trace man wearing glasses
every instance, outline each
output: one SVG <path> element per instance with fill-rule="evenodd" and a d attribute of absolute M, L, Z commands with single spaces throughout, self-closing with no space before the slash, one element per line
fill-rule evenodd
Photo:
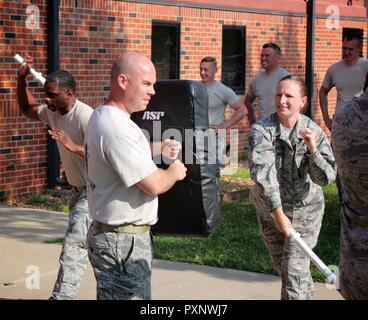
<path fill-rule="evenodd" d="M 327 128 L 331 130 L 331 118 L 328 112 L 328 94 L 332 87 L 335 87 L 337 92 L 337 98 L 335 112 L 354 97 L 360 96 L 362 94 L 366 76 L 368 71 L 368 60 L 359 56 L 362 48 L 362 37 L 358 35 L 351 35 L 344 38 L 343 43 L 343 59 L 332 65 L 328 68 L 319 93 L 319 100 L 324 122 Z"/>

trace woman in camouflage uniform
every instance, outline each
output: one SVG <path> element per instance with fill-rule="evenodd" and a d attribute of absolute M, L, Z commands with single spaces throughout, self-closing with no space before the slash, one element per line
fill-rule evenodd
<path fill-rule="evenodd" d="M 309 118 L 300 113 L 307 103 L 307 93 L 304 81 L 300 78 L 289 75 L 280 80 L 276 88 L 275 104 L 276 112 L 253 126 L 249 136 L 250 152 L 249 156 L 251 177 L 255 181 L 255 185 L 251 192 L 251 199 L 255 206 L 263 239 L 270 253 L 274 265 L 282 279 L 281 299 L 312 299 L 314 292 L 313 281 L 310 272 L 310 260 L 295 242 L 289 241 L 289 231 L 291 227 L 301 234 L 302 239 L 312 248 L 316 245 L 321 225 L 324 208 L 324 198 L 321 186 L 325 186 L 335 180 L 336 173 L 334 157 L 328 140 L 322 129 Z"/>

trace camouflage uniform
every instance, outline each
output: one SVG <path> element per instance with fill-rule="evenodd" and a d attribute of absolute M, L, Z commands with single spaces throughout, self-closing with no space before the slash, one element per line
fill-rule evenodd
<path fill-rule="evenodd" d="M 72 200 L 70 204 L 70 211 L 67 231 L 64 238 L 64 242 L 59 261 L 60 262 L 60 266 L 57 279 L 53 290 L 52 299 L 63 300 L 75 299 L 78 292 L 81 280 L 88 264 L 88 254 L 86 244 L 86 236 L 92 220 L 89 214 L 86 191 L 85 190 L 78 193 L 74 192 Z"/>
<path fill-rule="evenodd" d="M 129 233 L 107 232 L 92 226 L 88 233 L 87 239 L 89 250 L 89 258 L 93 267 L 97 283 L 97 300 L 151 300 L 151 285 L 152 243 L 150 232 L 138 233 Z"/>
<path fill-rule="evenodd" d="M 276 112 L 269 117 L 255 124 L 252 128 L 249 139 L 250 149 L 249 157 L 251 177 L 256 183 L 251 192 L 251 199 L 255 206 L 263 239 L 270 253 L 274 265 L 282 279 L 281 299 L 312 299 L 314 291 L 314 287 L 309 268 L 310 264 L 309 259 L 297 245 L 287 239 L 277 230 L 271 215 L 271 210 L 282 207 L 285 214 L 291 221 L 295 230 L 300 233 L 304 241 L 312 248 L 316 245 L 321 225 L 324 208 L 324 199 L 321 187 L 334 181 L 336 174 L 334 158 L 327 138 L 320 127 L 304 115 L 300 115 L 299 120 L 292 131 L 287 130 L 279 123 Z M 307 127 L 313 129 L 316 134 L 318 152 L 313 155 L 309 153 L 303 138 L 299 133 L 301 129 Z"/>
<path fill-rule="evenodd" d="M 368 168 L 368 90 L 364 94 L 348 103 L 339 110 L 334 116 L 332 126 L 332 136 L 334 148 L 334 152 L 340 176 L 342 190 L 342 209 L 340 259 L 340 290 L 344 298 L 349 299 L 368 299 Z"/>

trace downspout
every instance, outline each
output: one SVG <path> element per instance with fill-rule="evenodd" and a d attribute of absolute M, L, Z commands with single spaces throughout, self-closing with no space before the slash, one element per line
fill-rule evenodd
<path fill-rule="evenodd" d="M 306 51 L 306 71 L 305 76 L 306 84 L 308 91 L 308 105 L 307 110 L 305 114 L 313 120 L 314 112 L 314 49 L 315 27 L 315 0 L 306 0 L 307 22 L 307 28 Z"/>
<path fill-rule="evenodd" d="M 59 31 L 59 0 L 48 0 L 47 3 L 47 66 L 48 74 L 59 69 L 60 65 L 60 54 Z M 48 134 L 47 141 L 48 158 L 47 163 L 47 176 L 48 182 L 51 187 L 56 186 L 61 184 L 60 175 L 60 158 L 56 142 Z"/>

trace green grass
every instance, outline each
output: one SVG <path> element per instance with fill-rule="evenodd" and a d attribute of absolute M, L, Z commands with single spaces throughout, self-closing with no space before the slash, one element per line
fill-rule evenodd
<path fill-rule="evenodd" d="M 235 177 L 239 177 L 244 179 L 245 178 L 250 178 L 250 173 L 249 168 L 242 167 L 238 167 L 237 172 L 236 174 L 231 175 L 229 176 Z"/>
<path fill-rule="evenodd" d="M 59 211 L 65 213 L 69 213 L 69 204 L 64 202 L 60 204 L 58 212 Z"/>
<path fill-rule="evenodd" d="M 63 238 L 58 238 L 60 239 L 48 240 L 44 241 L 44 243 L 51 244 L 61 244 L 62 246 L 63 242 Z"/>
<path fill-rule="evenodd" d="M 214 234 L 207 238 L 160 237 L 155 237 L 154 242 L 155 258 L 181 262 L 185 262 L 218 267 L 223 267 L 270 274 L 277 274 L 272 265 L 271 260 L 261 238 L 254 208 L 248 199 L 231 202 L 226 202 L 221 204 L 223 221 L 222 226 Z M 316 254 L 328 265 L 338 265 L 340 224 L 339 219 L 339 209 L 336 186 L 334 184 L 324 189 L 326 201 L 326 209 L 318 245 L 315 249 Z M 312 275 L 315 281 L 324 282 L 326 278 L 312 265 Z"/>
<path fill-rule="evenodd" d="M 205 265 L 266 273 L 272 273 L 273 270 L 270 259 L 260 237 L 256 216 L 253 207 L 248 200 L 238 200 L 240 201 L 226 202 L 222 204 L 222 212 L 223 222 L 221 228 L 208 238 L 157 237 L 154 238 L 154 247 L 155 257 L 161 259 Z"/>

